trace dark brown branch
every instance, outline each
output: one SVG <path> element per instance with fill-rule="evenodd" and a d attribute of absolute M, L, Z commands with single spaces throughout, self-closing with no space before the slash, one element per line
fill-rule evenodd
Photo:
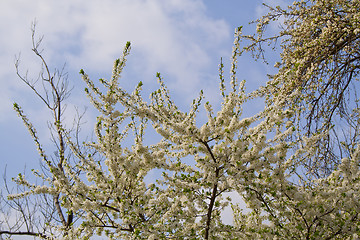
<path fill-rule="evenodd" d="M 205 235 L 204 237 L 206 240 L 209 239 L 210 226 L 212 218 L 212 214 L 213 210 L 217 195 L 218 188 L 218 184 L 216 183 L 215 183 L 212 190 L 212 193 L 209 205 L 208 207 L 206 224 L 205 231 Z M 219 174 L 219 169 L 217 168 L 215 172 L 215 175 L 217 179 Z"/>
<path fill-rule="evenodd" d="M 212 218 L 212 214 L 217 195 L 218 187 L 217 181 L 213 186 L 209 206 L 208 204 L 208 209 L 206 217 L 206 222 L 204 239 L 209 239 L 210 227 Z M 209 153 L 214 163 L 217 163 L 216 159 L 212 151 L 212 150 L 206 141 L 200 140 L 200 144 L 201 142 L 205 146 Z M 216 180 L 218 180 L 221 168 L 217 167 L 216 166 L 215 175 Z"/>
<path fill-rule="evenodd" d="M 45 239 L 50 240 L 54 239 L 53 238 L 46 235 L 42 233 L 33 232 L 27 231 L 15 231 L 17 232 L 9 231 L 0 231 L 0 236 L 4 234 L 5 235 L 15 235 L 32 236 L 39 237 Z"/>

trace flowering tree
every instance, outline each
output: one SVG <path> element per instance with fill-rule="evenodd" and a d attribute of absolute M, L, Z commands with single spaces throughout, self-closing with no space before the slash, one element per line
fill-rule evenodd
<path fill-rule="evenodd" d="M 302 110 L 295 111 L 294 119 L 298 124 L 298 129 L 308 136 L 317 132 L 328 131 L 333 132 L 321 140 L 322 144 L 318 149 L 317 160 L 313 159 L 307 163 L 307 168 L 317 176 L 327 176 L 339 163 L 340 158 L 349 157 L 349 153 L 353 150 L 352 142 L 359 140 L 358 129 L 353 110 L 358 108 L 358 100 L 357 93 L 359 89 L 356 85 L 358 80 L 360 65 L 359 47 L 360 41 L 360 1 L 352 0 L 307 0 L 303 1 L 296 1 L 286 9 L 278 7 L 269 7 L 269 12 L 257 21 L 257 34 L 250 36 L 243 36 L 251 42 L 245 49 L 254 53 L 256 57 L 264 56 L 264 44 L 274 44 L 274 48 L 280 40 L 280 46 L 282 50 L 281 59 L 276 65 L 279 69 L 267 84 L 267 100 L 269 104 L 280 99 L 285 99 L 289 107 Z M 266 28 L 272 24 L 281 24 L 280 32 L 274 35 L 266 36 Z M 346 134 L 346 139 L 339 137 L 342 133 L 334 125 L 348 126 L 351 132 Z M 340 150 L 338 142 L 345 141 Z"/>
<path fill-rule="evenodd" d="M 338 77 L 330 75 L 330 68 L 342 63 L 335 53 L 328 51 L 325 62 L 319 61 L 313 66 L 306 61 L 301 65 L 291 58 L 294 52 L 301 51 L 302 59 L 310 59 L 314 50 L 323 51 L 314 44 L 306 45 L 314 39 L 327 46 L 314 35 L 304 39 L 301 44 L 294 32 L 302 30 L 305 37 L 308 33 L 303 26 L 307 20 L 307 13 L 313 13 L 315 19 L 323 15 L 322 11 L 316 12 L 310 9 L 324 7 L 323 11 L 336 11 L 326 8 L 331 5 L 340 12 L 359 6 L 348 1 L 321 1 L 295 2 L 290 10 L 270 9 L 270 13 L 259 21 L 259 38 L 246 36 L 254 42 L 244 49 L 250 50 L 258 44 L 273 38 L 262 38 L 262 30 L 268 21 L 282 14 L 288 27 L 280 36 L 286 36 L 279 71 L 263 88 L 251 93 L 245 93 L 245 81 L 239 82 L 236 77 L 237 61 L 243 50 L 239 45 L 242 38 L 241 27 L 236 31 L 232 59 L 230 79 L 225 82 L 222 62 L 219 68 L 219 89 L 222 99 L 220 111 L 215 112 L 210 102 L 204 100 L 203 92 L 195 99 L 187 112 L 182 111 L 172 100 L 161 76 L 157 74 L 159 88 L 152 93 L 149 100 L 143 98 L 141 92 L 143 83 L 139 83 L 131 93 L 121 88 L 119 79 L 130 51 L 130 43 L 126 44 L 121 58 L 115 61 L 111 78 L 107 80 L 101 78 L 97 84 L 82 69 L 80 73 L 87 86 L 85 90 L 93 105 L 99 112 L 95 129 L 96 140 L 80 144 L 58 118 L 54 123 L 57 141 L 62 140 L 64 148 L 59 148 L 57 164 L 49 158 L 42 149 L 35 131 L 19 107 L 15 105 L 17 111 L 32 134 L 44 163 L 44 173 L 36 173 L 44 184 L 31 184 L 21 174 L 16 180 L 17 185 L 27 188 L 22 193 L 9 195 L 9 203 L 36 196 L 48 196 L 54 211 L 43 216 L 49 216 L 38 229 L 9 231 L 0 229 L 2 235 L 27 234 L 43 238 L 88 239 L 97 234 L 113 239 L 357 239 L 360 233 L 358 217 L 360 211 L 359 198 L 360 181 L 359 174 L 360 148 L 358 144 L 359 109 L 355 103 L 346 106 L 352 110 L 351 121 L 355 137 L 339 142 L 339 149 L 347 149 L 347 156 L 337 161 L 327 174 L 314 175 L 308 164 L 312 160 L 326 162 L 329 155 L 320 155 L 318 148 L 323 149 L 324 142 L 329 138 L 333 116 L 328 114 L 331 108 L 335 114 L 343 98 L 329 103 L 319 100 L 324 96 L 345 93 L 348 85 L 342 85 L 342 81 L 352 81 L 357 75 L 357 69 L 347 75 L 345 66 L 333 71 Z M 243 104 L 261 96 L 266 96 L 266 108 L 250 118 L 242 118 Z M 234 216 L 233 224 L 225 224 L 220 216 L 226 206 L 231 206 Z M 228 193 L 236 193 L 246 202 L 248 210 L 244 211 L 228 197 Z M 309 115 L 312 120 L 304 122 L 301 118 L 305 113 L 303 106 L 312 102 Z M 199 111 L 203 105 L 207 117 L 204 122 L 199 122 Z M 159 174 L 152 180 L 145 179 L 154 171 Z M 341 81 L 336 85 L 340 92 L 333 92 L 334 81 Z M 356 63 L 355 51 L 351 50 L 352 63 Z M 328 109 L 323 114 L 318 107 L 322 104 Z M 149 144 L 146 138 L 151 133 L 153 142 Z M 309 131 L 301 129 L 302 124 L 307 124 Z M 358 21 L 354 21 L 354 29 L 359 29 Z M 59 104 L 48 109 L 61 109 Z M 314 80 L 321 75 L 324 82 Z M 313 122 L 325 123 L 321 128 Z M 347 50 L 341 50 L 338 54 L 346 54 Z M 48 99 L 39 94 L 46 104 Z M 69 155 L 64 154 L 65 149 L 69 149 Z M 313 103 L 313 95 L 319 99 Z"/>

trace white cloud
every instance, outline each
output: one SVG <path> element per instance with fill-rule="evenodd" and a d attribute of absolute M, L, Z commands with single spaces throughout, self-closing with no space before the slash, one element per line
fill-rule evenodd
<path fill-rule="evenodd" d="M 29 69 L 36 75 L 39 66 L 31 54 L 30 24 L 36 18 L 38 23 L 37 28 L 38 35 L 44 34 L 44 53 L 52 66 L 61 67 L 62 63 L 66 61 L 71 72 L 83 68 L 91 73 L 105 74 L 109 76 L 114 59 L 120 56 L 126 41 L 131 41 L 133 48 L 132 64 L 126 71 L 137 72 L 139 79 L 146 78 L 153 79 L 157 71 L 162 72 L 170 87 L 191 95 L 193 91 L 198 92 L 201 87 L 201 83 L 205 80 L 209 67 L 213 68 L 211 57 L 214 53 L 219 56 L 226 49 L 231 49 L 221 44 L 231 37 L 231 31 L 227 23 L 223 20 L 212 19 L 206 15 L 206 8 L 202 1 L 186 0 L 124 0 L 90 1 L 78 0 L 50 1 L 40 0 L 28 1 L 15 0 L 0 2 L 0 32 L 8 37 L 0 39 L 2 50 L 0 62 L 6 62 L 0 66 L 0 82 L 3 87 L 0 108 L 1 113 L 8 111 L 9 98 L 19 98 L 10 89 L 21 91 L 26 88 L 16 77 L 13 65 L 14 55 L 21 50 L 24 70 Z"/>
<path fill-rule="evenodd" d="M 235 192 L 226 193 L 222 196 L 224 199 L 228 197 L 230 197 L 231 201 L 231 204 L 232 204 L 239 207 L 245 211 L 242 213 L 248 213 L 249 211 L 249 210 L 246 206 L 246 204 L 242 197 L 236 192 L 234 191 Z M 231 207 L 231 205 L 230 205 L 228 206 L 227 206 L 221 214 L 221 218 L 224 224 L 232 225 L 234 224 L 234 220 L 233 211 Z"/>

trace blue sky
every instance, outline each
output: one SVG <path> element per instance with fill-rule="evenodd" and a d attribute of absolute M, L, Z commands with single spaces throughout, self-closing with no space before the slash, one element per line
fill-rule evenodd
<path fill-rule="evenodd" d="M 67 108 L 66 122 L 71 124 L 76 105 L 81 107 L 89 104 L 83 93 L 84 86 L 78 73 L 82 68 L 94 79 L 110 77 L 113 62 L 121 53 L 126 41 L 132 41 L 132 51 L 122 79 L 124 85 L 130 89 L 141 80 L 148 89 L 155 88 L 156 72 L 161 73 L 177 103 L 186 107 L 202 88 L 208 99 L 215 102 L 219 99 L 218 88 L 218 63 L 223 56 L 226 72 L 229 68 L 234 29 L 242 24 L 246 33 L 254 30 L 254 26 L 248 26 L 248 22 L 260 16 L 265 11 L 261 4 L 265 2 L 271 5 L 283 5 L 288 0 L 163 0 L 72 0 L 55 1 L 41 0 L 1 0 L 0 6 L 0 82 L 0 169 L 2 174 L 6 165 L 8 178 L 23 170 L 25 165 L 30 169 L 38 166 L 39 157 L 36 148 L 25 127 L 12 109 L 12 103 L 16 102 L 20 104 L 39 132 L 40 139 L 46 145 L 49 141 L 49 134 L 47 126 L 48 115 L 44 107 L 27 86 L 17 78 L 14 65 L 15 56 L 21 52 L 21 68 L 24 73 L 29 69 L 29 76 L 36 78 L 39 71 L 39 62 L 31 52 L 31 23 L 36 19 L 38 36 L 44 35 L 43 46 L 44 50 L 43 54 L 51 67 L 61 68 L 65 62 L 70 84 L 74 89 Z M 250 90 L 264 83 L 267 73 L 271 70 L 271 66 L 253 62 L 248 54 L 239 60 L 239 79 L 247 79 L 247 86 Z M 90 120 L 83 128 L 85 133 L 91 133 L 93 128 L 91 120 L 96 117 L 96 112 L 88 111 L 86 117 Z"/>

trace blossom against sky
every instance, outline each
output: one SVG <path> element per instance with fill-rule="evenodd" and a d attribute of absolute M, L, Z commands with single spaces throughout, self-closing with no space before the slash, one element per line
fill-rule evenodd
<path fill-rule="evenodd" d="M 32 1 L 16 0 L 5 0 L 0 2 L 0 54 L 0 169 L 4 171 L 7 165 L 7 177 L 12 177 L 24 169 L 25 164 L 30 169 L 38 166 L 39 158 L 34 145 L 25 127 L 12 109 L 13 101 L 19 103 L 37 129 L 44 144 L 49 143 L 49 135 L 47 125 L 48 116 L 43 106 L 30 90 L 16 75 L 14 64 L 15 56 L 20 56 L 21 62 L 20 69 L 24 74 L 29 69 L 29 77 L 36 79 L 40 69 L 40 64 L 31 51 L 31 23 L 36 19 L 38 36 L 44 35 L 43 46 L 43 54 L 52 68 L 62 68 L 64 63 L 73 95 L 67 109 L 66 121 L 71 124 L 75 108 L 71 103 L 80 107 L 88 104 L 83 91 L 84 86 L 78 73 L 83 68 L 93 79 L 110 76 L 113 61 L 120 56 L 126 41 L 132 41 L 132 51 L 123 75 L 123 84 L 131 88 L 143 80 L 145 87 L 156 83 L 156 72 L 160 72 L 173 95 L 178 102 L 188 105 L 202 88 L 209 98 L 218 98 L 218 64 L 222 56 L 227 70 L 229 69 L 234 29 L 244 24 L 244 30 L 251 29 L 247 24 L 263 13 L 262 1 L 238 0 L 121 0 L 92 1 L 76 0 L 53 1 L 37 0 Z M 267 69 L 262 63 L 251 67 L 249 55 L 239 60 L 239 78 L 247 79 L 249 86 L 264 83 Z M 274 1 L 268 0 L 267 4 L 278 5 L 284 1 Z M 84 126 L 84 131 L 90 133 L 92 126 Z M 89 117 L 95 118 L 97 114 L 89 111 Z"/>

